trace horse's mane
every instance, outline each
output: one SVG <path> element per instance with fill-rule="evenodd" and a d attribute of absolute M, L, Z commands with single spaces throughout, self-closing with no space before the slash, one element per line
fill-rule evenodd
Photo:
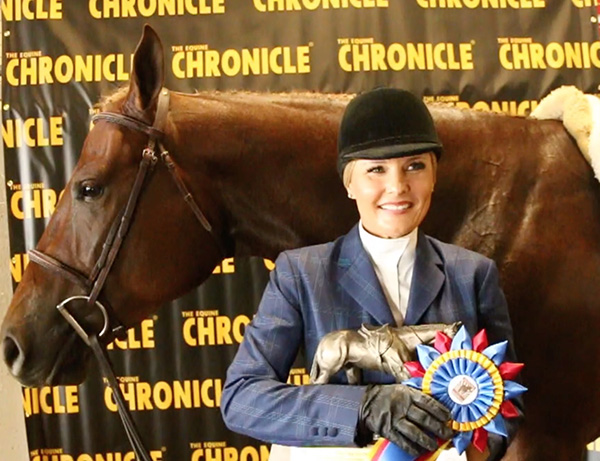
<path fill-rule="evenodd" d="M 260 104 L 272 104 L 308 110 L 321 110 L 333 107 L 344 107 L 352 98 L 355 94 L 337 93 L 324 93 L 308 91 L 274 92 L 256 92 L 241 90 L 220 91 L 215 89 L 206 91 L 198 91 L 194 93 L 187 93 L 172 91 L 172 93 L 188 98 L 203 100 L 229 102 L 240 102 Z M 102 97 L 99 103 L 94 106 L 101 111 L 105 110 L 110 106 L 121 104 L 127 95 L 129 89 L 129 85 L 125 85 Z"/>
<path fill-rule="evenodd" d="M 229 90 L 225 91 L 215 90 L 205 90 L 188 93 L 171 91 L 171 93 L 188 99 L 202 101 L 234 104 L 238 103 L 259 105 L 274 105 L 293 109 L 329 113 L 333 111 L 341 112 L 346 105 L 355 95 L 354 93 L 326 93 L 311 91 L 270 92 L 266 91 L 260 92 L 241 90 Z M 458 107 L 444 102 L 427 102 L 428 106 L 434 115 L 443 118 L 462 118 L 468 115 L 479 117 L 524 118 L 519 116 L 512 116 L 504 113 L 480 111 L 462 107 Z M 129 85 L 125 84 L 111 93 L 102 97 L 99 103 L 93 107 L 98 110 L 102 111 L 121 106 L 129 90 Z"/>

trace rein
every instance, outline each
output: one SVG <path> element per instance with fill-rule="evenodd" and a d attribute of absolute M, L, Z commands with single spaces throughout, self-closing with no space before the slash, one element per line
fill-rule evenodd
<path fill-rule="evenodd" d="M 108 386 L 112 390 L 122 422 L 137 459 L 141 461 L 153 461 L 142 441 L 136 426 L 126 404 L 107 353 L 101 342 L 106 344 L 116 337 L 122 337 L 126 329 L 108 303 L 103 304 L 98 299 L 128 231 L 146 179 L 153 170 L 158 160 L 156 148 L 160 150 L 160 158 L 167 168 L 183 198 L 205 230 L 211 235 L 223 255 L 224 251 L 210 223 L 194 199 L 177 170 L 175 163 L 161 142 L 163 138 L 169 108 L 170 94 L 167 89 L 162 89 L 159 96 L 155 118 L 151 126 L 134 118 L 117 113 L 103 112 L 95 115 L 92 119 L 94 123 L 100 120 L 121 125 L 131 130 L 146 133 L 150 137 L 143 151 L 136 177 L 126 204 L 111 226 L 100 255 L 89 276 L 61 261 L 36 249 L 30 250 L 30 261 L 79 285 L 90 294 L 69 297 L 55 307 L 81 338 L 92 350 L 97 359 Z M 78 300 L 86 301 L 88 307 L 97 308 L 102 315 L 103 325 L 99 333 L 88 333 L 67 308 L 68 303 Z"/>

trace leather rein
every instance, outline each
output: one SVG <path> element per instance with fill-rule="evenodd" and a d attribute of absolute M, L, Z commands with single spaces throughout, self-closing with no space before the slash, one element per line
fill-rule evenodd
<path fill-rule="evenodd" d="M 154 121 L 152 125 L 122 114 L 110 112 L 101 112 L 91 118 L 94 123 L 101 120 L 120 125 L 132 130 L 148 134 L 149 140 L 142 152 L 142 156 L 132 188 L 125 206 L 111 226 L 100 255 L 89 276 L 61 261 L 36 249 L 30 250 L 30 261 L 83 287 L 90 294 L 72 296 L 59 303 L 56 308 L 82 339 L 94 352 L 108 387 L 112 390 L 126 433 L 138 460 L 143 461 L 153 461 L 144 445 L 126 404 L 107 353 L 101 343 L 106 344 L 116 337 L 122 337 L 127 329 L 119 319 L 108 303 L 98 301 L 104 285 L 130 227 L 136 207 L 148 174 L 152 172 L 159 158 L 163 161 L 183 198 L 205 230 L 210 234 L 223 254 L 223 249 L 210 223 L 194 199 L 177 170 L 175 163 L 162 143 L 169 108 L 170 94 L 168 90 L 163 88 L 160 92 Z M 102 315 L 103 323 L 101 331 L 88 333 L 67 308 L 67 304 L 77 300 L 84 300 L 90 308 L 96 307 Z M 160 153 L 157 157 L 157 147 Z"/>

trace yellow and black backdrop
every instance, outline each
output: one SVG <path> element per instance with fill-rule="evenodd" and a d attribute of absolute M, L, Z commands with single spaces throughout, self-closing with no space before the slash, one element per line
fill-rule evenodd
<path fill-rule="evenodd" d="M 3 35 L 3 135 L 13 283 L 17 285 L 28 262 L 27 251 L 34 247 L 49 219 L 74 166 L 87 131 L 92 104 L 128 81 L 132 53 L 146 21 L 161 35 L 166 55 L 167 87 L 177 91 L 217 90 L 356 92 L 379 85 L 403 87 L 422 95 L 425 100 L 526 115 L 549 90 L 564 84 L 573 84 L 590 93 L 598 92 L 600 60 L 596 3 L 590 0 L 388 0 L 2 0 Z M 268 445 L 228 432 L 220 417 L 219 404 L 225 373 L 260 298 L 272 262 L 260 259 L 224 260 L 203 286 L 165 307 L 130 331 L 126 341 L 114 343 L 111 353 L 126 398 L 155 460 L 226 461 L 267 460 Z M 84 385 L 23 389 L 23 399 L 31 461 L 128 461 L 134 459 L 117 415 L 114 401 L 95 370 Z M 298 385 L 307 382 L 305 369 L 293 369 L 290 380 Z M 600 460 L 600 443 L 590 443 L 589 460 Z"/>

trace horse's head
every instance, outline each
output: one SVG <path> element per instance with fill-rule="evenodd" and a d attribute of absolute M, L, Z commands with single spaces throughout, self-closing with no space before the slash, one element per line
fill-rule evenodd
<path fill-rule="evenodd" d="M 223 255 L 215 237 L 203 227 L 182 196 L 180 188 L 160 159 L 160 151 L 156 150 L 157 162 L 148 159 L 149 170 L 142 184 L 139 180 L 143 152 L 156 131 L 151 129 L 156 117 L 164 78 L 162 45 L 154 31 L 147 26 L 135 52 L 129 87 L 103 103 L 102 112 L 118 114 L 116 118 L 101 117 L 87 136 L 77 165 L 52 218 L 38 244 L 35 263 L 30 263 L 14 296 L 2 326 L 2 349 L 4 358 L 14 376 L 24 385 L 59 384 L 81 381 L 85 376 L 85 367 L 89 354 L 81 339 L 56 309 L 57 305 L 73 295 L 92 295 L 95 283 L 99 302 L 108 307 L 110 321 L 130 326 L 142 320 L 162 304 L 182 294 L 205 279 Z M 84 329 L 100 330 L 106 320 L 95 303 L 84 300 L 69 302 L 67 309 Z M 172 153 L 178 164 L 174 166 L 177 176 L 186 182 L 186 164 L 175 127 L 167 114 L 158 128 L 165 134 L 157 137 Z M 213 227 L 212 234 L 219 235 L 222 222 L 214 202 L 209 200 L 208 184 L 194 185 L 192 194 Z M 131 211 L 131 224 L 119 246 L 124 226 L 117 233 L 128 203 L 134 195 L 134 183 L 141 186 L 139 198 Z M 112 334 L 107 334 L 102 340 L 110 342 Z"/>

